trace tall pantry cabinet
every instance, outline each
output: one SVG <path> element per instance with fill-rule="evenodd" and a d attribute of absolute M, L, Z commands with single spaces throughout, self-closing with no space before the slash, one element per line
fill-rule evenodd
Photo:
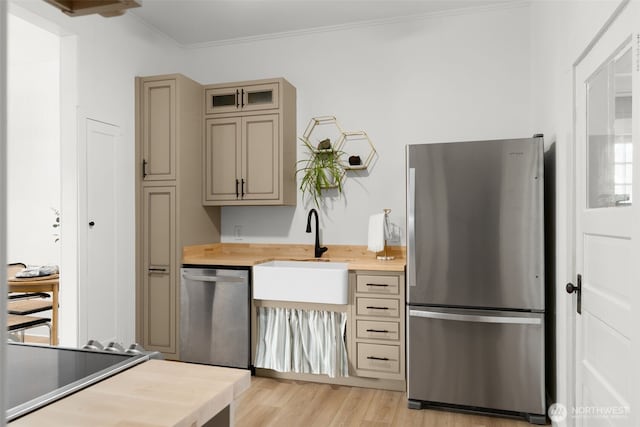
<path fill-rule="evenodd" d="M 203 86 L 180 74 L 168 75 L 136 78 L 136 308 L 136 339 L 145 349 L 162 352 L 167 359 L 178 359 L 179 288 L 182 246 L 218 242 L 220 238 L 220 209 L 201 205 L 203 108 L 202 101 Z"/>

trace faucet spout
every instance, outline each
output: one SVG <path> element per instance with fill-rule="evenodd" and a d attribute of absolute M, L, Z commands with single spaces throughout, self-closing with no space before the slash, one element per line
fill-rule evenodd
<path fill-rule="evenodd" d="M 325 252 L 329 249 L 326 247 L 321 247 L 319 241 L 319 223 L 318 214 L 315 209 L 311 209 L 309 212 L 307 221 L 306 232 L 311 234 L 311 220 L 313 215 L 315 215 L 315 231 L 316 229 L 315 240 L 314 255 L 316 258 L 320 258 L 324 252 Z"/>

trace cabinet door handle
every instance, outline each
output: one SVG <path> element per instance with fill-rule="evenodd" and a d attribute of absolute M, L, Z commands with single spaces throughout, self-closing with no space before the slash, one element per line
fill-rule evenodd
<path fill-rule="evenodd" d="M 384 310 L 389 310 L 389 307 L 370 306 L 366 306 L 367 309 Z"/>
<path fill-rule="evenodd" d="M 366 286 L 377 287 L 387 287 L 390 285 L 386 284 L 381 284 L 371 283 L 367 283 Z"/>
<path fill-rule="evenodd" d="M 147 175 L 146 169 L 147 163 L 146 159 L 143 159 L 142 164 L 142 175 L 143 179 L 145 179 Z"/>
<path fill-rule="evenodd" d="M 239 184 L 239 180 L 237 178 L 235 181 L 235 188 L 236 198 L 240 197 L 239 196 L 239 187 L 238 189 Z"/>
<path fill-rule="evenodd" d="M 243 107 L 245 106 L 244 97 L 244 89 L 242 89 L 241 92 L 241 106 Z"/>
<path fill-rule="evenodd" d="M 385 357 L 367 356 L 367 359 L 372 360 L 389 361 L 390 359 Z"/>
<path fill-rule="evenodd" d="M 159 267 L 149 267 L 149 272 L 164 273 L 168 272 L 168 270 L 167 268 Z"/>
<path fill-rule="evenodd" d="M 243 179 L 241 179 L 241 198 L 244 198 L 245 191 L 244 193 L 245 180 Z"/>
<path fill-rule="evenodd" d="M 383 333 L 389 333 L 389 331 L 387 330 L 371 329 L 366 329 L 366 332 Z"/>
<path fill-rule="evenodd" d="M 236 108 L 239 108 L 240 103 L 239 90 L 236 90 Z"/>

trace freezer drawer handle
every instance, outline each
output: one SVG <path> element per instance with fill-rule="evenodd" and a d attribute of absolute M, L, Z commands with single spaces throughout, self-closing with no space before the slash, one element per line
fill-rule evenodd
<path fill-rule="evenodd" d="M 483 315 L 466 315 L 450 313 L 435 312 L 415 310 L 410 310 L 408 315 L 415 317 L 420 317 L 437 319 L 459 321 L 487 323 L 514 324 L 525 324 L 540 325 L 542 322 L 540 318 L 516 317 L 485 316 Z"/>
<path fill-rule="evenodd" d="M 389 307 L 385 307 L 371 306 L 366 306 L 366 309 L 383 310 L 389 310 Z"/>
<path fill-rule="evenodd" d="M 389 361 L 390 359 L 385 357 L 367 356 L 367 359 L 372 360 Z"/>
<path fill-rule="evenodd" d="M 224 283 L 233 282 L 244 282 L 245 279 L 240 277 L 230 276 L 207 276 L 187 274 L 183 274 L 183 278 L 189 280 L 195 281 L 210 282 L 226 282 Z"/>
<path fill-rule="evenodd" d="M 386 284 L 381 284 L 371 283 L 367 283 L 366 286 L 377 287 L 387 287 L 390 285 Z"/>
<path fill-rule="evenodd" d="M 389 331 L 388 330 L 374 329 L 366 329 L 366 332 L 383 333 L 389 333 Z"/>

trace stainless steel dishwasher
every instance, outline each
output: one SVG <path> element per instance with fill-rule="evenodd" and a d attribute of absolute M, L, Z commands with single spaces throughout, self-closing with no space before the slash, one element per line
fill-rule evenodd
<path fill-rule="evenodd" d="M 180 361 L 191 362 L 248 369 L 250 365 L 250 301 L 249 270 L 245 268 L 237 269 L 207 268 L 185 265 L 181 270 L 180 313 Z"/>

